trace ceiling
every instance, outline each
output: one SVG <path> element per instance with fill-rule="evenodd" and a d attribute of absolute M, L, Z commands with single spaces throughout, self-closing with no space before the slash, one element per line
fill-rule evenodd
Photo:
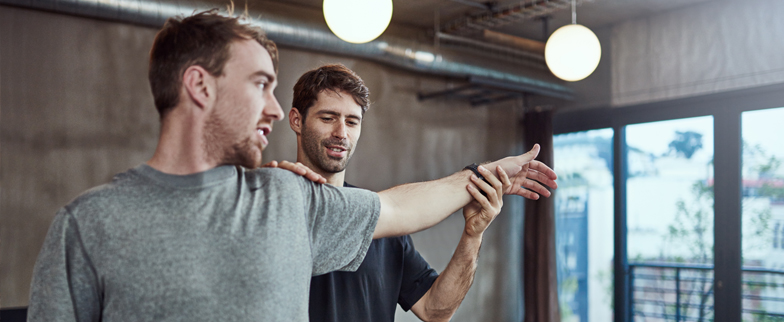
<path fill-rule="evenodd" d="M 628 20 L 695 5 L 724 0 L 578 0 L 577 13 L 577 22 L 593 29 Z M 436 9 L 440 12 L 440 19 L 442 23 L 468 15 L 483 13 L 483 9 L 470 5 L 470 3 L 483 4 L 489 2 L 473 0 L 393 0 L 393 23 L 406 25 L 424 29 L 433 29 Z M 544 34 L 542 21 L 526 20 L 511 24 L 494 30 L 523 37 L 542 40 Z M 549 33 L 571 21 L 571 13 L 568 7 L 552 14 L 548 26 Z M 299 5 L 320 10 L 323 0 L 272 0 L 276 2 Z M 535 0 L 499 0 L 494 2 L 497 9 Z"/>

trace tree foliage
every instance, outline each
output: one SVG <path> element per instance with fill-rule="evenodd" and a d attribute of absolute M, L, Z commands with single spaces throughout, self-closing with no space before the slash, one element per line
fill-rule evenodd
<path fill-rule="evenodd" d="M 680 156 L 690 159 L 694 154 L 697 151 L 703 147 L 702 140 L 702 134 L 697 132 L 691 131 L 676 131 L 676 137 L 669 145 L 670 151 L 674 151 Z"/>

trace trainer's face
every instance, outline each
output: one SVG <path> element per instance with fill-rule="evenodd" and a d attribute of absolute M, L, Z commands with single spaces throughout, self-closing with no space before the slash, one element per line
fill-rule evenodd
<path fill-rule="evenodd" d="M 316 103 L 308 110 L 307 115 L 302 125 L 301 137 L 303 150 L 312 165 L 327 173 L 337 173 L 343 171 L 353 153 L 361 132 L 362 112 L 361 106 L 355 102 L 350 94 L 343 92 L 323 91 L 318 94 Z"/>
<path fill-rule="evenodd" d="M 249 168 L 260 167 L 262 160 L 262 151 L 268 144 L 267 136 L 272 130 L 272 123 L 283 118 L 283 112 L 273 92 L 277 84 L 273 62 L 268 52 L 255 40 L 234 41 L 230 46 L 230 57 L 226 63 L 222 75 L 216 78 L 216 90 L 215 107 L 207 121 L 207 150 L 216 153 L 221 160 L 221 164 L 237 164 Z"/>

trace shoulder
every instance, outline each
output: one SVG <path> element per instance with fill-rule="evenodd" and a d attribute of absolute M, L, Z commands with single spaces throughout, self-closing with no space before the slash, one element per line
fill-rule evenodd
<path fill-rule="evenodd" d="M 287 170 L 276 168 L 266 168 L 248 169 L 240 168 L 247 183 L 252 187 L 258 188 L 263 186 L 274 185 L 302 185 L 309 181 L 297 174 Z"/>
<path fill-rule="evenodd" d="M 290 180 L 294 178 L 301 178 L 301 176 L 288 170 L 277 168 L 264 168 L 248 169 L 239 167 L 247 178 L 257 178 L 261 180 L 281 180 L 286 181 Z"/>
<path fill-rule="evenodd" d="M 273 168 L 246 169 L 240 168 L 246 184 L 249 190 L 256 195 L 262 195 L 271 200 L 296 200 L 296 203 L 303 203 L 306 207 L 312 198 L 313 193 L 318 191 L 320 184 L 317 184 L 299 175 L 288 170 Z"/>
<path fill-rule="evenodd" d="M 132 169 L 115 175 L 112 181 L 89 189 L 79 195 L 66 205 L 64 209 L 75 217 L 82 217 L 87 216 L 91 213 L 90 209 L 100 209 L 105 208 L 122 201 L 125 198 L 132 198 L 134 195 L 133 190 L 144 190 L 144 186 L 149 183 L 145 182 L 142 177 L 134 173 Z"/>

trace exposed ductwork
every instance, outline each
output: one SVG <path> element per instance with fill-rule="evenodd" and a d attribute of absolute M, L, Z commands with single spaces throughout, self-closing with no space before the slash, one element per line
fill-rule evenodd
<path fill-rule="evenodd" d="M 474 33 L 480 33 L 484 30 L 501 27 L 513 23 L 534 18 L 547 16 L 554 12 L 571 7 L 571 0 L 525 0 L 502 8 L 487 7 L 482 13 L 462 17 L 446 23 L 441 31 L 448 33 L 462 35 Z M 578 5 L 584 2 L 591 2 L 594 0 L 576 0 Z M 463 1 L 457 1 L 461 3 L 466 3 Z"/>
<path fill-rule="evenodd" d="M 572 99 L 573 91 L 569 88 L 552 81 L 548 81 L 481 65 L 480 59 L 472 59 L 470 63 L 465 63 L 467 57 L 437 49 L 433 46 L 385 35 L 374 41 L 364 44 L 353 44 L 342 41 L 330 32 L 324 23 L 319 24 L 292 17 L 265 13 L 261 18 L 252 19 L 251 23 L 258 25 L 279 45 L 335 54 L 362 58 L 414 71 L 468 79 L 473 78 L 484 78 L 512 85 L 518 91 L 563 99 Z M 212 8 L 217 5 L 189 1 L 169 2 L 149 0 L 0 0 L 0 4 L 76 15 L 93 18 L 137 24 L 154 27 L 161 27 L 168 18 L 179 15 L 187 15 Z M 250 17 L 259 16 L 251 13 Z"/>

